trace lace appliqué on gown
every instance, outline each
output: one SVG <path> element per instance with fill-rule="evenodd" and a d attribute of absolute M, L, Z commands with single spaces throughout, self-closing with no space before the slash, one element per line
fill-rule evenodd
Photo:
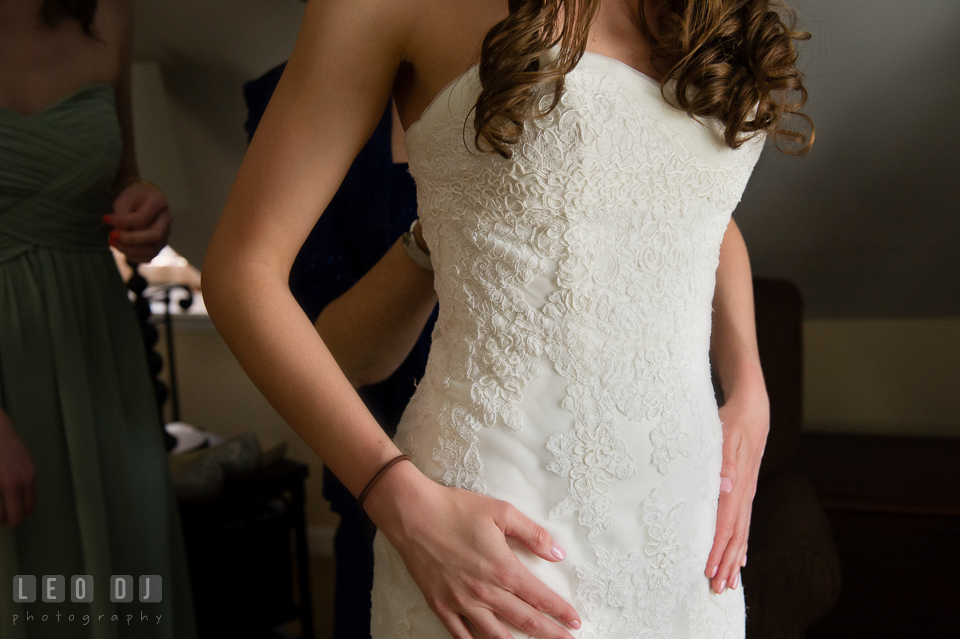
<path fill-rule="evenodd" d="M 410 620 L 410 613 L 417 606 L 425 607 L 427 604 L 420 590 L 406 571 L 399 569 L 400 558 L 393 553 L 388 553 L 379 538 L 374 540 L 373 548 L 375 564 L 382 568 L 376 573 L 372 593 L 374 614 L 372 620 L 375 625 L 384 627 L 384 617 L 386 612 L 392 620 L 390 631 L 383 639 L 418 639 L 415 635 L 411 635 L 412 624 Z"/>
<path fill-rule="evenodd" d="M 592 54 L 567 76 L 566 90 L 555 112 L 528 125 L 510 160 L 473 151 L 468 116 L 480 86 L 474 69 L 444 92 L 407 133 L 410 169 L 416 179 L 424 238 L 429 246 L 440 306 L 427 370 L 400 424 L 396 441 L 426 475 L 439 482 L 505 499 L 549 529 L 552 518 L 568 552 L 568 561 L 546 565 L 543 560 L 519 557 L 544 583 L 567 598 L 585 617 L 578 639 L 697 638 L 743 639 L 743 591 L 713 595 L 702 572 L 712 541 L 719 484 L 722 430 L 712 390 L 708 357 L 714 287 L 722 237 L 759 154 L 760 139 L 731 151 L 711 123 L 701 125 L 663 103 L 658 87 Z M 382 538 L 376 556 L 374 637 L 378 639 L 440 639 L 448 634 L 427 606 L 397 552 Z"/>
<path fill-rule="evenodd" d="M 668 638 L 673 636 L 673 618 L 681 605 L 686 611 L 694 637 L 710 638 L 714 629 L 713 619 L 706 615 L 709 595 L 693 575 L 700 574 L 699 565 L 709 548 L 710 539 L 701 529 L 688 546 L 678 541 L 678 529 L 685 507 L 683 502 L 670 507 L 660 499 L 660 490 L 655 487 L 641 505 L 641 520 L 646 532 L 647 543 L 639 550 L 622 556 L 616 550 L 608 550 L 599 545 L 594 547 L 597 559 L 596 563 L 577 566 L 576 571 L 579 583 L 576 593 L 586 617 L 597 624 L 598 632 L 585 632 L 580 639 L 629 639 Z"/>
<path fill-rule="evenodd" d="M 439 179 L 420 180 L 424 236 L 430 246 L 455 252 L 434 262 L 441 306 L 438 327 L 470 326 L 470 332 L 455 336 L 437 331 L 434 347 L 444 361 L 464 363 L 449 370 L 449 382 L 469 383 L 471 404 L 443 405 L 440 437 L 432 457 L 445 471 L 443 483 L 483 492 L 482 465 L 477 446 L 479 428 L 500 424 L 520 430 L 523 416 L 518 406 L 528 383 L 541 375 L 542 354 L 568 383 L 563 407 L 574 416 L 571 429 L 552 435 L 544 445 L 556 457 L 546 468 L 569 481 L 567 496 L 550 511 L 552 519 L 576 513 L 592 540 L 610 524 L 610 504 L 605 495 L 615 481 L 634 476 L 636 460 L 626 451 L 614 421 L 615 414 L 650 423 L 651 462 L 663 475 L 677 456 L 689 456 L 695 447 L 679 422 L 684 406 L 704 424 L 698 466 L 708 463 L 716 442 L 709 433 L 719 431 L 715 406 L 703 401 L 705 394 L 696 372 L 706 364 L 697 345 L 709 338 L 711 301 L 720 240 L 752 167 L 750 162 L 713 168 L 701 162 L 677 133 L 647 115 L 638 100 L 606 75 L 585 67 L 569 75 L 560 106 L 549 116 L 528 125 L 511 164 L 495 156 L 482 160 L 463 153 L 440 154 L 412 165 L 417 174 Z M 442 149 L 463 145 L 461 127 L 440 126 L 429 135 L 431 148 Z M 537 305 L 525 293 L 531 282 L 552 272 L 557 274 L 544 304 Z M 450 181 L 464 182 L 464 189 L 451 188 Z"/>

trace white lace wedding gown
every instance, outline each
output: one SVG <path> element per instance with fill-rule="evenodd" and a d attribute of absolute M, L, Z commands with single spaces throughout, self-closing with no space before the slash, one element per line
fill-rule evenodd
<path fill-rule="evenodd" d="M 445 89 L 406 134 L 410 168 L 417 182 L 420 216 L 435 272 L 440 309 L 426 372 L 401 420 L 395 441 L 429 478 L 506 500 L 546 528 L 567 552 L 566 560 L 552 564 L 513 544 L 524 565 L 583 615 L 579 639 L 743 638 L 745 616 L 742 588 L 714 595 L 704 572 L 714 533 L 719 492 L 722 434 L 708 364 L 712 301 L 721 240 L 763 145 L 759 139 L 734 151 L 725 146 L 717 124 L 702 124 L 666 104 L 655 81 L 616 60 L 588 52 L 567 78 L 562 101 L 550 115 L 528 126 L 511 159 L 473 151 L 473 127 L 467 120 L 480 90 L 476 66 Z M 373 639 L 447 639 L 449 634 L 429 608 L 392 545 L 380 534 L 376 535 L 372 627 Z M 508 625 L 517 639 L 529 636 Z"/>

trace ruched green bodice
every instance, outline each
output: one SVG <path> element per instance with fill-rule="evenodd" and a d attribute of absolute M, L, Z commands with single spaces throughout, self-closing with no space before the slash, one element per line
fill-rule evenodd
<path fill-rule="evenodd" d="M 0 527 L 0 584 L 12 585 L 14 575 L 65 575 L 91 575 L 94 579 L 93 603 L 30 604 L 12 602 L 9 590 L 0 590 L 0 638 L 9 639 L 193 639 L 195 635 L 190 590 L 176 501 L 171 487 L 152 384 L 149 376 L 141 333 L 108 244 L 109 228 L 102 215 L 112 212 L 113 186 L 123 144 L 111 85 L 91 83 L 30 117 L 0 107 L 0 406 L 7 413 L 36 466 L 37 510 L 17 527 Z M 164 602 L 149 605 L 152 622 L 109 622 L 113 615 L 139 617 L 139 605 L 110 603 L 108 588 L 110 575 L 161 575 Z M 65 616 L 59 624 L 26 621 L 59 613 Z"/>
<path fill-rule="evenodd" d="M 122 142 L 112 87 L 107 84 L 89 84 L 33 115 L 25 116 L 8 109 L 0 108 L 0 262 L 19 254 L 33 245 L 75 251 L 108 251 L 108 228 L 101 216 L 112 211 L 112 188 L 120 157 Z"/>

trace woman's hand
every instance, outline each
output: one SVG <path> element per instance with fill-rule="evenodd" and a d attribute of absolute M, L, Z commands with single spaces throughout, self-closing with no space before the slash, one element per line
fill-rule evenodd
<path fill-rule="evenodd" d="M 16 526 L 26 517 L 34 512 L 36 504 L 35 468 L 27 450 L 14 429 L 7 414 L 0 409 L 0 526 Z"/>
<path fill-rule="evenodd" d="M 110 244 L 126 255 L 129 263 L 145 263 L 153 259 L 167 243 L 170 234 L 171 216 L 165 196 L 157 189 L 143 182 L 136 182 L 123 189 L 114 201 L 113 207 L 114 213 L 103 216 L 104 222 L 115 228 L 110 234 Z"/>
<path fill-rule="evenodd" d="M 727 586 L 735 588 L 739 585 L 740 569 L 745 565 L 752 504 L 756 489 L 759 470 L 769 428 L 769 402 L 764 391 L 756 397 L 731 397 L 720 409 L 720 417 L 723 424 L 723 460 L 721 470 L 721 483 L 715 540 L 707 562 L 706 573 L 712 580 L 712 587 L 719 595 Z"/>
<path fill-rule="evenodd" d="M 720 411 L 723 431 L 721 482 L 715 539 L 704 570 L 715 592 L 722 593 L 725 587 L 738 587 L 740 569 L 745 563 L 751 512 L 761 460 L 769 428 L 769 403 L 760 362 L 756 332 L 751 271 L 746 246 L 735 222 L 730 220 L 721 247 L 714 299 L 713 329 L 711 337 L 711 358 L 726 400 Z"/>
<path fill-rule="evenodd" d="M 546 615 L 551 615 L 574 630 L 580 628 L 580 619 L 575 609 L 531 574 L 507 544 L 507 536 L 517 539 L 543 560 L 559 562 L 565 554 L 553 541 L 548 532 L 506 502 L 466 490 L 442 486 L 427 479 L 411 464 L 399 464 L 371 491 L 365 507 L 399 553 L 430 607 L 455 639 L 472 639 L 467 621 L 478 631 L 477 639 L 503 639 L 511 636 L 497 614 L 530 636 L 542 639 L 572 639 L 572 635 Z"/>

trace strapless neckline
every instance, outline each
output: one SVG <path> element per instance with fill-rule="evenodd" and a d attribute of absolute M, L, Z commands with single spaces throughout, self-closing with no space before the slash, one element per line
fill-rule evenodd
<path fill-rule="evenodd" d="M 7 107 L 0 107 L 0 248 L 0 262 L 35 246 L 61 250 L 104 252 L 107 248 L 107 228 L 101 217 L 112 208 L 114 181 L 123 149 L 123 141 L 112 85 L 105 83 L 88 83 L 50 103 L 39 111 L 26 115 Z"/>
<path fill-rule="evenodd" d="M 662 83 L 622 61 L 605 55 L 590 51 L 585 51 L 578 66 L 585 60 L 591 60 L 595 63 L 592 66 L 626 86 L 634 86 L 646 91 L 654 90 L 659 95 Z M 419 118 L 406 129 L 406 134 L 409 134 L 421 125 L 443 96 L 447 95 L 458 83 L 478 70 L 479 64 L 478 62 L 450 81 L 431 101 L 421 114 Z"/>
<path fill-rule="evenodd" d="M 40 117 L 65 105 L 90 92 L 105 90 L 112 92 L 114 88 L 113 85 L 107 82 L 91 82 L 81 86 L 48 104 L 39 110 L 29 114 L 25 114 L 12 108 L 6 106 L 0 105 L 0 113 L 8 113 L 23 119 L 28 119 Z"/>

